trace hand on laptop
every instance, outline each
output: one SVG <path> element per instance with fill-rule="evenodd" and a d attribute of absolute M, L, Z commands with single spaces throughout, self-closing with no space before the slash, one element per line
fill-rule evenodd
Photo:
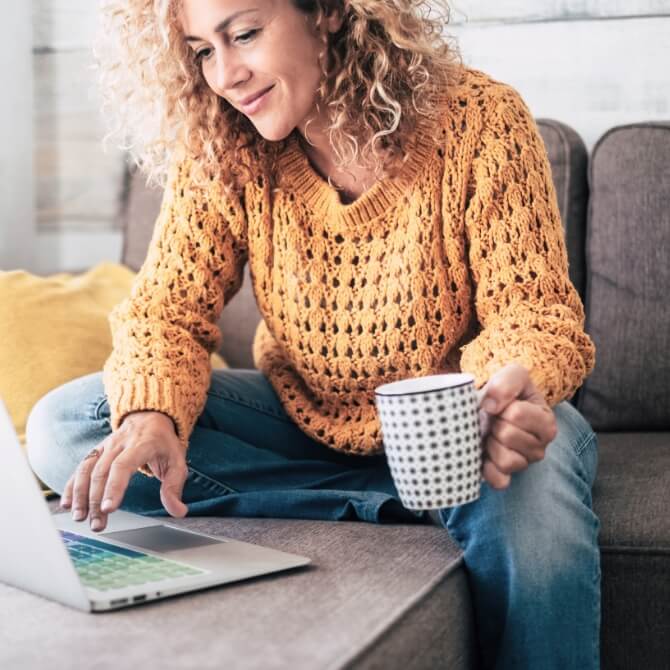
<path fill-rule="evenodd" d="M 152 472 L 161 482 L 160 497 L 163 505 L 171 516 L 184 517 L 189 509 L 180 501 L 188 473 L 185 451 L 178 438 L 172 420 L 167 415 L 152 411 L 140 411 L 127 415 L 118 430 L 111 434 L 84 458 L 66 484 L 61 500 L 61 507 L 68 509 L 72 507 L 74 520 L 83 521 L 90 514 L 91 530 L 102 531 L 107 525 L 107 514 L 116 510 L 121 503 L 131 477 L 141 466 L 148 464 Z M 109 499 L 111 503 L 103 505 Z"/>

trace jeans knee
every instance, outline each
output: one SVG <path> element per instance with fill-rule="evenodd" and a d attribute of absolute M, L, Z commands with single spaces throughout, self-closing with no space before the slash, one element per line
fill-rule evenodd
<path fill-rule="evenodd" d="M 27 420 L 26 431 L 26 449 L 28 460 L 32 469 L 39 478 L 43 482 L 56 492 L 61 493 L 67 480 L 65 476 L 66 467 L 63 462 L 53 438 L 53 428 L 58 419 L 58 413 L 61 406 L 57 399 L 57 388 L 40 399 L 32 409 Z"/>
<path fill-rule="evenodd" d="M 589 488 L 594 484 L 598 463 L 598 444 L 597 435 L 589 423 L 576 408 L 564 401 L 555 406 L 554 410 L 558 425 L 558 434 L 554 441 L 549 448 L 548 454 L 550 458 L 555 457 L 563 460 L 575 458 L 575 469 L 579 475 Z"/>
<path fill-rule="evenodd" d="M 590 473 L 585 473 L 582 460 L 586 447 L 580 449 L 581 441 L 565 440 L 565 434 L 552 444 L 545 459 L 514 475 L 509 487 L 504 490 L 496 490 L 483 483 L 480 499 L 464 506 L 442 511 L 447 528 L 466 553 L 466 559 L 483 560 L 493 571 L 506 565 L 511 575 L 530 573 L 530 580 L 554 581 L 579 569 L 580 564 L 591 566 L 598 553 L 597 537 L 599 521 L 590 504 L 590 486 L 585 479 L 590 478 Z M 591 443 L 590 436 L 580 431 L 579 438 L 583 437 Z"/>
<path fill-rule="evenodd" d="M 26 452 L 31 467 L 37 476 L 54 491 L 61 493 L 67 481 L 76 468 L 88 446 L 88 441 L 80 439 L 91 433 L 82 429 L 88 420 L 94 416 L 93 410 L 104 394 L 100 372 L 71 381 L 49 392 L 36 403 L 29 415 L 26 427 Z"/>
<path fill-rule="evenodd" d="M 545 590 L 570 589 L 569 584 L 589 585 L 599 564 L 599 550 L 597 542 L 597 532 L 598 522 L 595 516 L 589 513 L 576 523 L 568 523 L 564 529 L 557 523 L 552 525 L 551 532 L 545 533 L 543 537 L 529 537 L 517 538 L 508 549 L 511 573 L 522 577 L 520 581 L 531 589 Z"/>
<path fill-rule="evenodd" d="M 574 597 L 575 589 L 588 593 L 594 588 L 600 573 L 600 557 L 597 539 L 598 520 L 588 512 L 582 518 L 562 521 L 546 519 L 544 524 L 537 524 L 530 517 L 527 521 L 518 518 L 493 525 L 480 524 L 476 529 L 460 534 L 460 545 L 463 550 L 467 568 L 484 583 L 495 584 L 497 588 L 510 590 L 510 596 L 517 601 L 534 600 L 557 603 L 565 598 L 569 600 Z"/>

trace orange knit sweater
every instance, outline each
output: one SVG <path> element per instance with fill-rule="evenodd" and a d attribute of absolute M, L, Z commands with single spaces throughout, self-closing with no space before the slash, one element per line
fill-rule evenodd
<path fill-rule="evenodd" d="M 115 430 L 124 416 L 133 410 L 154 409 L 173 417 L 184 447 L 204 404 L 210 376 L 209 353 L 221 345 L 216 320 L 240 286 L 245 262 L 249 262 L 257 304 L 262 315 L 253 346 L 254 363 L 269 379 L 288 414 L 306 434 L 334 449 L 364 456 L 382 451 L 381 431 L 374 405 L 374 388 L 385 382 L 448 370 L 473 372 L 479 389 L 496 370 L 513 361 L 525 366 L 551 406 L 571 396 L 594 367 L 595 349 L 584 329 L 584 308 L 570 280 L 562 226 L 545 149 L 532 116 L 516 91 L 478 71 L 464 70 L 463 81 L 444 95 L 442 134 L 437 140 L 417 129 L 403 173 L 377 183 L 352 204 L 341 204 L 338 193 L 313 169 L 294 135 L 280 159 L 277 190 L 273 193 L 262 176 L 248 185 L 239 200 L 225 196 L 217 183 L 205 190 L 191 186 L 187 161 L 172 170 L 148 253 L 130 296 L 111 313 L 114 348 L 103 372 Z"/>

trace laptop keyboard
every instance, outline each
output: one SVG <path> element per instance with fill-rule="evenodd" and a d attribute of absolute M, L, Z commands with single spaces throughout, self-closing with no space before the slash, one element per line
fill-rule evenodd
<path fill-rule="evenodd" d="M 88 587 L 103 591 L 158 582 L 177 577 L 205 574 L 207 571 L 188 566 L 177 562 L 121 547 L 66 531 L 59 530 L 76 569 L 83 583 Z"/>

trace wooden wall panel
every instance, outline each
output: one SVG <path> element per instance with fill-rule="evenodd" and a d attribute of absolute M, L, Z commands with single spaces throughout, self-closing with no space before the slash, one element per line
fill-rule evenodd
<path fill-rule="evenodd" d="M 670 0 L 495 0 L 452 0 L 453 20 L 457 22 L 504 22 L 568 21 L 573 20 L 660 16 L 670 16 Z"/>
<path fill-rule="evenodd" d="M 670 78 L 667 73 L 667 64 L 670 60 L 670 18 L 650 18 L 646 19 L 617 19 L 601 21 L 550 22 L 530 24 L 474 24 L 458 27 L 452 26 L 449 32 L 457 37 L 466 63 L 518 88 L 534 115 L 555 118 L 571 125 L 580 133 L 589 147 L 611 126 L 634 121 L 670 119 Z"/>
<path fill-rule="evenodd" d="M 0 26 L 0 63 L 5 63 L 2 69 L 2 86 L 0 97 L 0 270 L 10 270 L 20 268 L 34 269 L 32 249 L 35 241 L 33 163 L 33 143 L 31 117 L 33 104 L 32 68 L 30 58 L 31 17 L 29 5 L 18 2 L 4 4 Z"/>
<path fill-rule="evenodd" d="M 33 0 L 33 44 L 35 49 L 40 50 L 50 49 L 59 50 L 68 50 L 86 48 L 91 47 L 97 23 L 97 8 L 98 2 L 94 0 Z"/>
<path fill-rule="evenodd" d="M 90 52 L 85 50 L 38 53 L 34 55 L 34 69 L 36 95 L 34 117 L 37 221 L 39 227 L 115 227 L 118 214 L 122 184 L 123 158 L 121 152 L 112 149 L 107 154 L 103 150 L 101 142 L 104 130 L 99 114 L 94 75 L 90 68 L 91 62 Z"/>

